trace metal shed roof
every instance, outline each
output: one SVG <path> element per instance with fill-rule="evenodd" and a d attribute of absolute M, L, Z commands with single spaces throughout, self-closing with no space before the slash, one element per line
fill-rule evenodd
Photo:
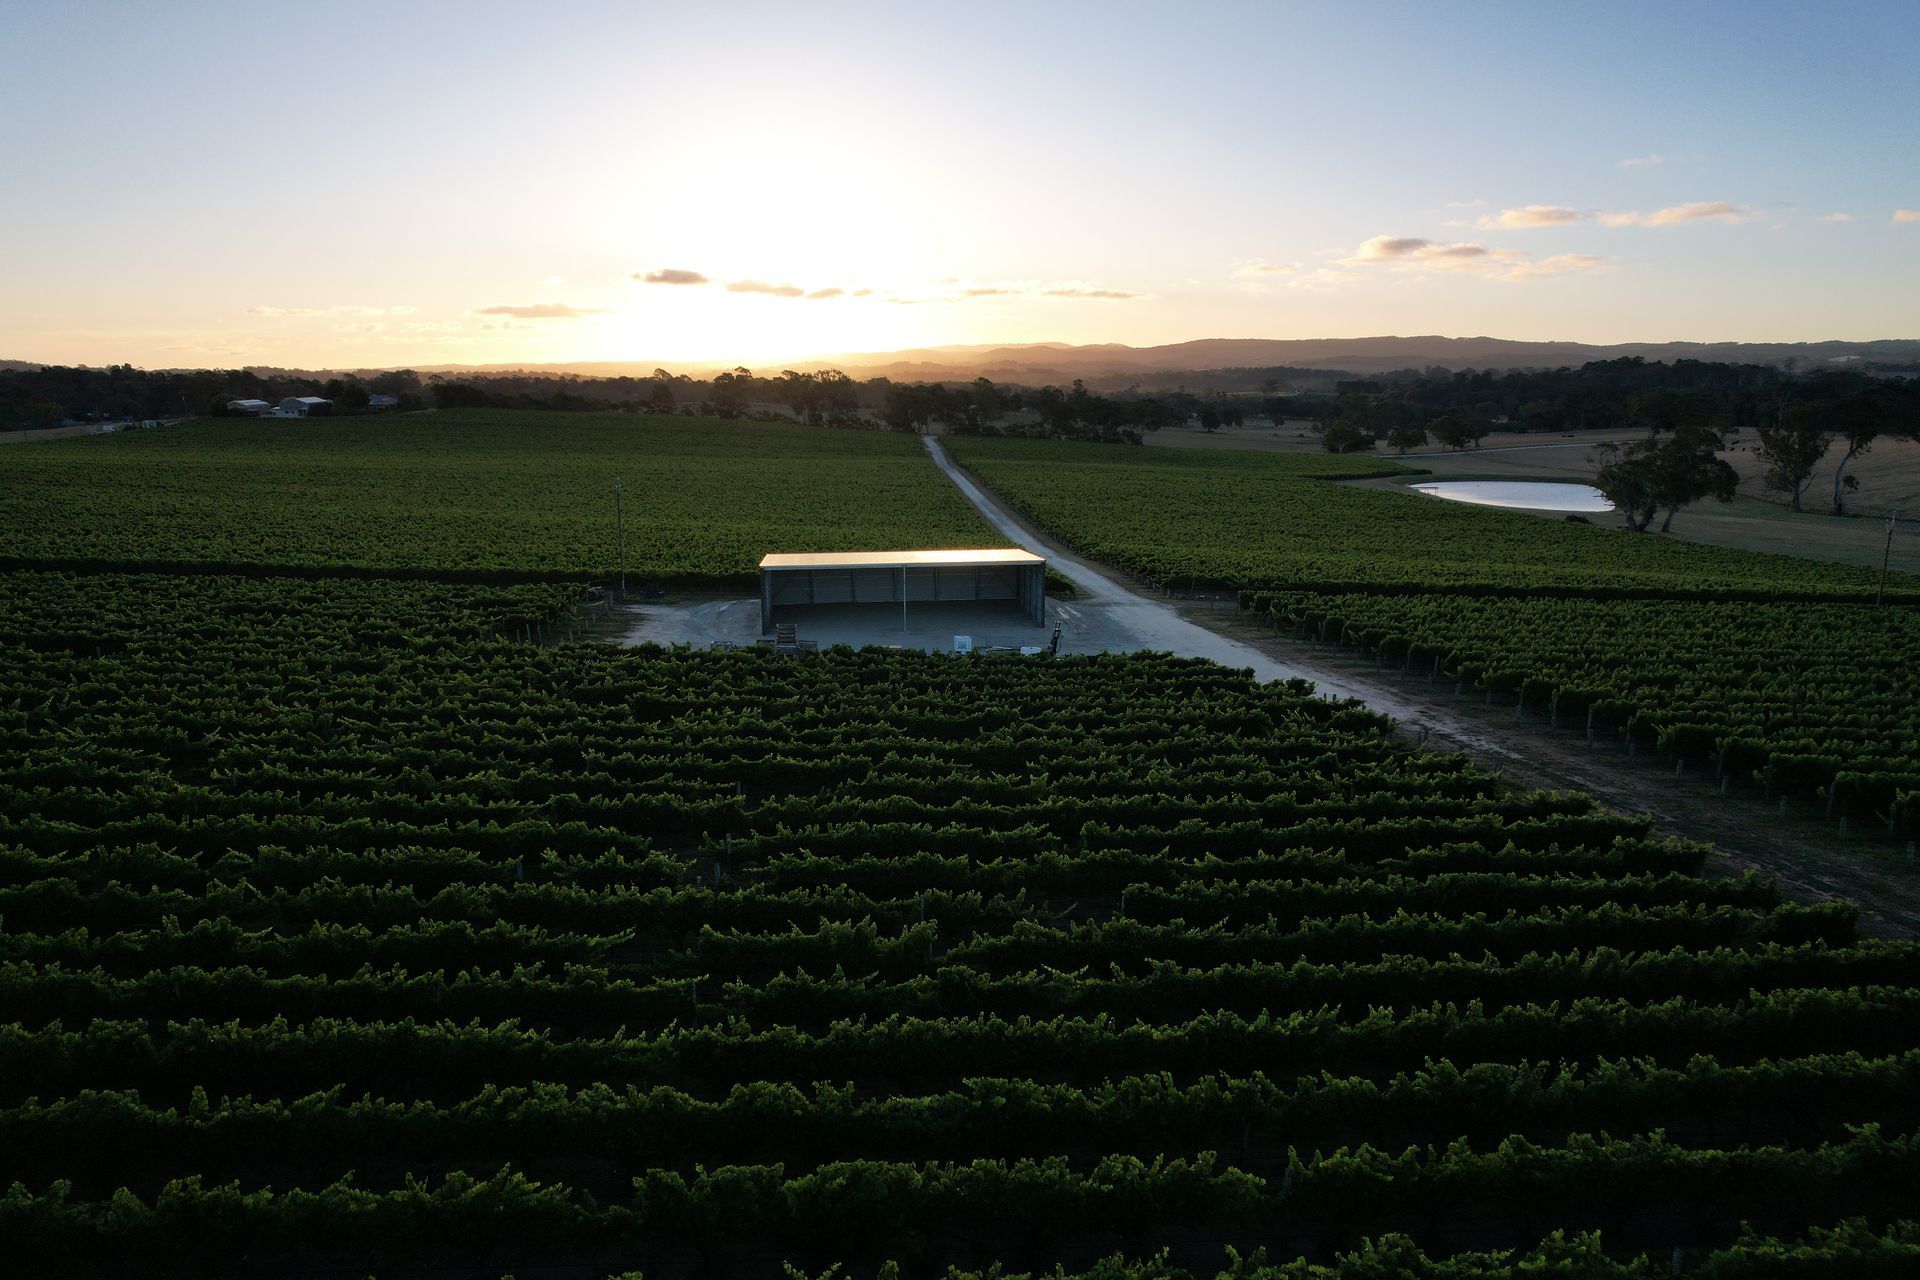
<path fill-rule="evenodd" d="M 1043 565 L 1045 558 L 1017 548 L 969 549 L 796 553 L 778 553 L 765 555 L 760 563 L 760 569 L 814 569 L 958 567 L 970 568 Z"/>

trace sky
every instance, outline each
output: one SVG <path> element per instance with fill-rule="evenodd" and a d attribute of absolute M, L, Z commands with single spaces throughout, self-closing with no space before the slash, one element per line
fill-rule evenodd
<path fill-rule="evenodd" d="M 0 7 L 0 357 L 63 363 L 331 368 L 611 360 L 767 368 L 811 355 L 939 345 L 1433 334 L 1588 342 L 1920 338 L 1920 3 L 1625 3 L 891 4 L 245 3 L 12 0 Z"/>

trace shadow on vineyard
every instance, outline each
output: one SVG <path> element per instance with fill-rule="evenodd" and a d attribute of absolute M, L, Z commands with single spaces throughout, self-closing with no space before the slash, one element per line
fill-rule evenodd
<path fill-rule="evenodd" d="M 1920 187 L 1920 5 L 1261 3 L 710 4 L 6 3 L 1 5 L 0 394 L 0 1280 L 1920 1280 Z"/>
<path fill-rule="evenodd" d="M 1086 1268 L 1113 1253 L 1211 1273 L 1231 1247 L 1269 1253 L 1255 1273 L 1305 1276 L 1357 1249 L 1373 1260 L 1515 1249 L 1589 1258 L 1596 1274 L 1655 1275 L 1677 1258 L 1717 1276 L 1791 1248 L 1905 1264 L 1919 1176 L 1920 946 L 1860 938 L 1849 905 L 1794 905 L 1764 879 L 1702 876 L 1704 852 L 1576 795 L 1517 791 L 1460 757 L 1413 751 L 1374 713 L 1200 661 L 1148 654 L 1039 661 L 842 650 L 809 657 L 522 643 L 514 626 L 558 622 L 575 606 L 572 588 L 15 572 L 0 587 L 10 743 L 0 827 L 2 1233 L 23 1273 L 180 1273 L 214 1255 L 271 1274 L 778 1274 L 782 1260 L 805 1269 Z"/>
<path fill-rule="evenodd" d="M 1554 732 L 1583 733 L 1589 746 L 1664 760 L 1675 775 L 1703 776 L 1722 793 L 1763 795 L 1777 815 L 1816 813 L 1852 841 L 1784 840 L 1725 806 L 1677 828 L 1727 845 L 1731 854 L 1818 897 L 1841 893 L 1871 899 L 1880 925 L 1911 935 L 1920 918 L 1912 861 L 1920 814 L 1920 623 L 1914 578 L 1894 573 L 1883 588 L 1872 572 L 1731 549 L 1668 542 L 1613 530 L 1558 526 L 1513 513 L 1418 503 L 1404 496 L 1326 483 L 1377 463 L 1335 457 L 1161 453 L 1144 457 L 1063 444 L 963 440 L 954 448 L 1029 521 L 1140 580 L 1239 594 L 1241 618 L 1196 617 L 1207 625 L 1275 643 L 1348 689 L 1444 731 L 1449 738 L 1543 786 L 1571 778 L 1628 809 L 1641 809 L 1645 772 L 1605 768 L 1590 754 L 1579 769 L 1547 737 L 1520 726 L 1503 731 L 1434 697 L 1407 692 L 1419 683 L 1544 717 Z M 1324 657 L 1332 645 L 1372 655 L 1374 672 Z M 1885 841 L 1887 854 L 1865 853 L 1860 839 Z M 1557 766 L 1536 768 L 1542 748 Z"/>
<path fill-rule="evenodd" d="M 422 505 L 412 535 L 393 522 L 429 439 L 236 435 L 229 454 L 203 433 L 48 447 L 7 482 L 14 506 L 78 489 L 82 449 L 139 522 L 167 519 L 191 573 L 159 573 L 114 530 L 62 518 L 15 531 L 12 548 L 93 565 L 13 569 L 0 579 L 0 721 L 0 1238 L 20 1275 L 600 1276 L 1066 1274 L 1123 1277 L 1772 1275 L 1784 1266 L 1899 1276 L 1920 1253 L 1910 1218 L 1920 1184 L 1920 944 L 1873 935 L 1847 900 L 1808 902 L 1574 786 L 1532 790 L 1460 754 L 1423 751 L 1362 704 L 1165 651 L 1056 657 L 620 647 L 590 503 L 523 544 L 522 525 L 461 514 L 561 500 L 612 459 L 682 490 L 635 542 L 654 580 L 724 586 L 774 536 L 864 542 L 910 507 L 895 539 L 986 541 L 986 528 L 911 441 L 888 441 L 855 466 L 836 434 L 762 425 L 709 448 L 692 428 L 475 414 L 472 455 L 438 464 L 466 496 Z M 1768 601 L 1746 564 L 1709 600 L 1660 550 L 1621 564 L 1641 595 L 1612 601 L 1603 558 L 1574 595 L 1540 592 L 1513 575 L 1494 593 L 1297 584 L 1256 597 L 1267 630 L 1329 632 L 1569 719 L 1578 705 L 1645 752 L 1706 750 L 1863 824 L 1890 794 L 1897 823 L 1906 738 L 1877 709 L 1908 691 L 1906 605 L 1863 619 L 1849 583 Z M 1185 462 L 1147 477 L 1129 539 L 1199 502 L 1241 519 L 1247 502 L 1323 500 L 1346 463 L 1316 460 L 1256 484 Z M 771 494 L 790 467 L 825 481 L 802 525 L 773 500 L 697 537 L 700 505 L 731 486 Z M 1043 450 L 1049 513 L 1090 512 L 1077 455 Z M 362 468 L 372 479 L 306 552 L 289 552 L 298 523 Z M 1792 620 L 1816 620 L 1829 660 L 1804 663 Z M 1659 663 L 1617 638 L 1659 633 Z M 1829 776 L 1810 741 L 1847 754 Z"/>
<path fill-rule="evenodd" d="M 1904 831 L 1888 832 L 1883 814 L 1876 821 L 1848 820 L 1831 791 L 1774 792 L 1758 777 L 1717 770 L 1714 762 L 1677 757 L 1644 738 L 1634 740 L 1622 729 L 1599 729 L 1589 738 L 1584 718 L 1560 720 L 1549 705 L 1529 704 L 1518 695 L 1408 669 L 1405 662 L 1355 644 L 1322 641 L 1254 614 L 1224 617 L 1202 610 L 1196 618 L 1335 680 L 1344 688 L 1393 706 L 1405 737 L 1463 751 L 1522 786 L 1585 791 L 1616 810 L 1648 814 L 1662 833 L 1714 845 L 1713 866 L 1775 876 L 1790 895 L 1806 901 L 1851 900 L 1864 910 L 1863 928 L 1879 937 L 1920 937 L 1920 895 Z"/>

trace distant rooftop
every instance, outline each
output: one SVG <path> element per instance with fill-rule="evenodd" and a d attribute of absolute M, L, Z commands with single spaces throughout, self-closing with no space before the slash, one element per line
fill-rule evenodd
<path fill-rule="evenodd" d="M 1045 558 L 1017 548 L 960 549 L 802 553 L 778 553 L 765 555 L 760 563 L 760 569 L 956 567 L 994 567 L 1042 565 Z"/>

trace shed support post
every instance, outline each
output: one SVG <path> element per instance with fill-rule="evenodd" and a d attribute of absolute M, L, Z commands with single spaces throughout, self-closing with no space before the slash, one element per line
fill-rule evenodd
<path fill-rule="evenodd" d="M 907 611 L 907 570 L 904 566 L 899 569 L 899 594 L 901 609 L 902 631 L 906 632 L 908 628 Z"/>

